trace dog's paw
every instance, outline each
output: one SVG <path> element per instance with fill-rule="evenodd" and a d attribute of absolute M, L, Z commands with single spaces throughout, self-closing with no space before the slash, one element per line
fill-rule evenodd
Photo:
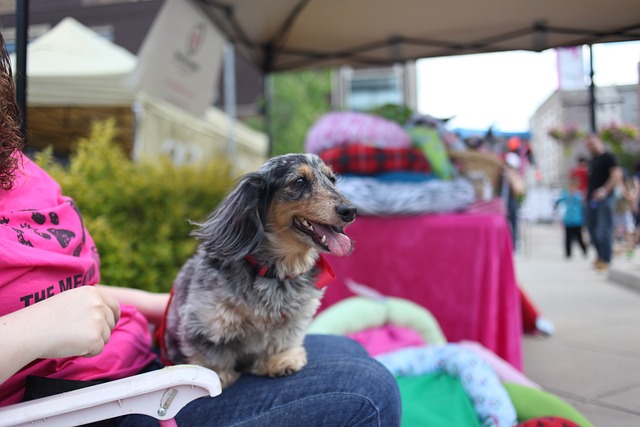
<path fill-rule="evenodd" d="M 272 377 L 286 376 L 299 371 L 307 364 L 307 356 L 304 347 L 300 346 L 299 347 L 295 347 L 274 355 L 269 358 L 264 365 L 264 370 L 263 374 Z"/>
<path fill-rule="evenodd" d="M 240 376 L 240 373 L 235 371 L 229 370 L 223 371 L 216 371 L 220 381 L 222 389 L 224 389 L 228 387 L 237 381 Z"/>

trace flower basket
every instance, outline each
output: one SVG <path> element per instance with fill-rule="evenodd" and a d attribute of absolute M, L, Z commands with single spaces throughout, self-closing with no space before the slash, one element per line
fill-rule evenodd
<path fill-rule="evenodd" d="M 636 142 L 638 138 L 638 129 L 632 126 L 618 126 L 614 124 L 613 125 L 605 127 L 600 130 L 600 137 L 602 140 L 610 145 L 615 149 L 622 149 L 626 142 Z"/>
<path fill-rule="evenodd" d="M 557 142 L 562 145 L 563 151 L 565 157 L 569 157 L 571 153 L 573 146 L 576 142 L 584 137 L 584 132 L 574 126 L 570 126 L 568 127 L 554 127 L 548 131 L 548 135 Z"/>

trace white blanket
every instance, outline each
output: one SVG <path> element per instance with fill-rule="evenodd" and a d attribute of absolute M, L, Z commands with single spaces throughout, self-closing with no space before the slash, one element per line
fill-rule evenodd
<path fill-rule="evenodd" d="M 461 177 L 449 181 L 439 180 L 434 180 L 423 182 L 390 182 L 378 180 L 374 177 L 341 177 L 338 181 L 337 186 L 358 209 L 358 213 L 377 216 L 451 212 L 462 210 L 474 202 L 476 197 L 474 188 L 470 181 Z"/>

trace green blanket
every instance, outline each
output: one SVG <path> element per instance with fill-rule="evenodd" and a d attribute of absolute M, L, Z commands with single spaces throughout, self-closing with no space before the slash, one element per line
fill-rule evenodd
<path fill-rule="evenodd" d="M 402 403 L 402 427 L 419 427 L 423 426 L 434 427 L 482 427 L 480 422 L 468 396 L 458 379 L 443 373 L 436 373 L 410 377 L 397 377 Z"/>

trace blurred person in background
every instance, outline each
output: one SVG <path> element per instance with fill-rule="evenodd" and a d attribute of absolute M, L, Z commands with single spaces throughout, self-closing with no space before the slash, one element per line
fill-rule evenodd
<path fill-rule="evenodd" d="M 554 210 L 558 209 L 559 205 L 563 204 L 565 208 L 563 219 L 565 234 L 564 244 L 565 246 L 565 255 L 567 259 L 571 258 L 573 242 L 576 241 L 581 248 L 586 258 L 588 252 L 587 247 L 583 239 L 584 215 L 584 195 L 580 188 L 580 182 L 578 177 L 570 177 L 568 188 L 563 190 L 562 195 L 554 202 Z"/>
<path fill-rule="evenodd" d="M 640 191 L 640 187 L 635 176 L 629 175 L 625 170 L 623 179 L 618 185 L 616 192 L 617 199 L 616 204 L 614 222 L 614 241 L 620 241 L 621 245 L 614 250 L 614 254 L 625 252 L 628 259 L 632 258 L 635 247 L 635 230 L 636 228 L 635 219 L 638 209 L 638 199 Z"/>
<path fill-rule="evenodd" d="M 576 179 L 578 183 L 578 188 L 585 196 L 588 188 L 588 161 L 585 157 L 581 156 L 577 160 L 577 164 L 571 169 L 570 174 L 570 179 Z"/>
<path fill-rule="evenodd" d="M 591 242 L 596 250 L 597 256 L 593 266 L 599 271 L 606 271 L 609 267 L 612 257 L 612 246 L 616 198 L 615 189 L 622 178 L 622 172 L 614 155 L 605 150 L 604 143 L 596 133 L 588 133 L 583 142 L 592 157 L 588 168 L 588 183 L 586 201 L 586 220 Z"/>

